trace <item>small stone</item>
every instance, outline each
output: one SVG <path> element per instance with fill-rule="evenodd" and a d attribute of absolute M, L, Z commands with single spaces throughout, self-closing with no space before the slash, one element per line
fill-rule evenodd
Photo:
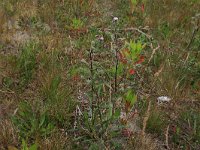
<path fill-rule="evenodd" d="M 168 102 L 172 99 L 166 96 L 161 96 L 157 98 L 158 105 L 159 104 L 160 104 L 164 102 Z"/>

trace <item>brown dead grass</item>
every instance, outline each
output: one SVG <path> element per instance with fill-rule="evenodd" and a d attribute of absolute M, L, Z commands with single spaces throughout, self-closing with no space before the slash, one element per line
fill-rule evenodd
<path fill-rule="evenodd" d="M 16 146 L 20 143 L 17 142 L 19 142 L 18 139 L 19 138 L 15 128 L 9 119 L 4 119 L 6 120 L 1 120 L 0 123 L 0 149 L 2 150 L 7 149 L 8 146 Z"/>
<path fill-rule="evenodd" d="M 157 141 L 150 136 L 148 135 L 143 136 L 143 137 L 139 135 L 134 136 L 132 139 L 129 140 L 127 149 L 144 150 L 164 150 L 164 148 L 162 146 L 161 142 Z"/>

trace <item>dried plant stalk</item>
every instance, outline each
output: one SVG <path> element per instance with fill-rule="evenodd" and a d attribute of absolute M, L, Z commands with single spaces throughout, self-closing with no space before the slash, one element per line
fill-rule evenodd
<path fill-rule="evenodd" d="M 148 108 L 145 114 L 145 116 L 143 122 L 143 127 L 141 133 L 142 137 L 144 137 L 147 123 L 148 120 L 150 115 L 151 101 L 149 101 L 148 106 Z"/>
<path fill-rule="evenodd" d="M 168 125 L 166 130 L 165 137 L 165 144 L 167 149 L 171 149 L 169 147 L 169 141 L 168 143 L 169 135 L 169 125 Z"/>

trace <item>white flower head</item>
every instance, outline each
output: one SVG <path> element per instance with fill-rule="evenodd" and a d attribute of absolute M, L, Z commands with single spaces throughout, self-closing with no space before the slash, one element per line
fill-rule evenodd
<path fill-rule="evenodd" d="M 95 36 L 97 40 L 102 41 L 104 41 L 104 37 L 100 35 L 97 35 Z"/>
<path fill-rule="evenodd" d="M 118 17 L 113 17 L 113 22 L 116 22 L 120 19 Z"/>
<path fill-rule="evenodd" d="M 102 35 L 99 39 L 100 41 L 104 41 L 104 37 Z"/>

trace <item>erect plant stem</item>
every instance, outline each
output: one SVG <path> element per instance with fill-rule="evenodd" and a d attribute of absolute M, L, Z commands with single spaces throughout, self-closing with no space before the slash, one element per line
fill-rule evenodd
<path fill-rule="evenodd" d="M 94 118 L 94 104 L 93 106 L 94 98 L 94 78 L 93 80 L 94 76 L 93 63 L 93 48 L 90 48 L 89 59 L 90 57 L 90 66 L 91 80 L 91 89 L 92 93 L 91 97 L 91 101 L 92 115 L 92 120 L 94 120 L 93 116 Z"/>
<path fill-rule="evenodd" d="M 115 92 L 117 92 L 117 80 L 118 66 L 118 51 L 116 45 L 116 38 L 117 40 L 116 32 L 116 28 L 115 26 L 114 33 L 114 42 L 115 56 Z"/>
<path fill-rule="evenodd" d="M 114 82 L 115 82 L 114 85 L 114 89 L 115 95 L 117 93 L 118 89 L 118 84 L 117 80 L 118 72 L 118 62 L 119 64 L 118 55 L 118 50 L 116 44 L 118 43 L 116 42 L 117 38 L 116 31 L 117 33 L 116 27 L 115 25 L 114 36 L 114 42 L 115 56 L 115 75 L 114 79 L 115 77 Z M 112 101 L 113 105 L 112 113 L 114 116 L 115 110 L 115 102 L 113 99 L 113 103 Z"/>
<path fill-rule="evenodd" d="M 116 48 L 115 53 L 116 60 L 115 65 L 115 92 L 117 92 L 117 80 L 118 66 L 119 61 L 118 58 L 118 52 Z"/>
<path fill-rule="evenodd" d="M 102 113 L 100 107 L 100 96 L 99 98 L 98 93 L 96 93 L 97 99 L 97 106 L 100 118 L 101 123 L 101 127 L 103 131 L 103 120 Z"/>

